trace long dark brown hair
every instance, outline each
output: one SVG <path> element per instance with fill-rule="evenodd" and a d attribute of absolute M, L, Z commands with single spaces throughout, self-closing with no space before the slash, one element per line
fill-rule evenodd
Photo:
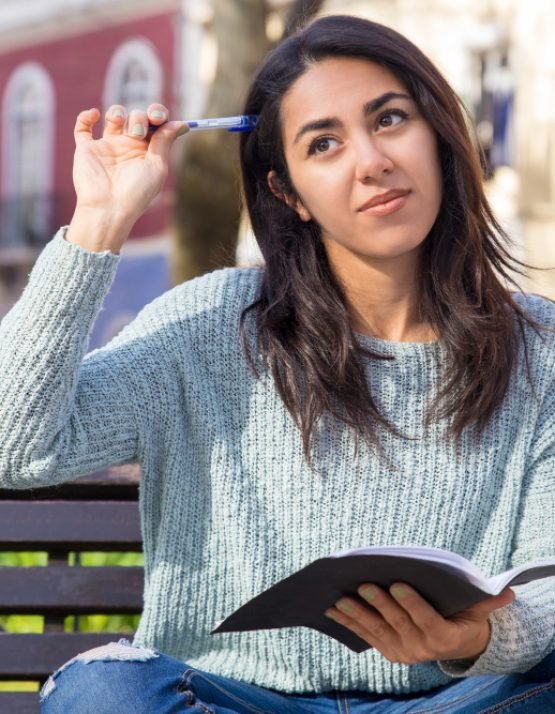
<path fill-rule="evenodd" d="M 283 150 L 280 110 L 284 93 L 313 64 L 330 57 L 362 58 L 380 64 L 393 73 L 405 86 L 436 135 L 443 181 L 443 198 L 437 218 L 421 248 L 419 311 L 439 336 L 448 351 L 449 363 L 442 387 L 426 415 L 425 427 L 435 418 L 455 417 L 446 434 L 459 441 L 464 428 L 474 424 L 480 434 L 505 395 L 517 358 L 519 341 L 514 317 L 523 338 L 528 374 L 530 378 L 524 321 L 537 331 L 542 327 L 519 307 L 507 286 L 520 290 L 510 272 L 524 275 L 528 265 L 512 257 L 506 245 L 511 241 L 495 218 L 482 189 L 485 165 L 481 149 L 473 143 L 464 116 L 472 124 L 455 92 L 430 60 L 411 41 L 389 28 L 354 16 L 323 17 L 284 41 L 267 56 L 251 85 L 244 112 L 260 116 L 255 130 L 241 136 L 240 151 L 244 195 L 255 237 L 266 262 L 257 299 L 241 314 L 241 339 L 250 367 L 258 375 L 245 332 L 245 319 L 254 312 L 258 350 L 272 375 L 279 394 L 301 432 L 305 458 L 312 465 L 310 450 L 313 429 L 326 412 L 354 429 L 356 445 L 361 437 L 383 457 L 378 432 L 380 426 L 402 437 L 398 429 L 380 413 L 369 390 L 365 370 L 365 360 L 395 359 L 372 351 L 358 342 L 352 327 L 352 316 L 345 294 L 331 268 L 316 222 L 303 223 L 295 211 L 274 195 L 267 184 L 267 173 L 275 170 L 280 191 L 287 195 L 294 193 Z"/>

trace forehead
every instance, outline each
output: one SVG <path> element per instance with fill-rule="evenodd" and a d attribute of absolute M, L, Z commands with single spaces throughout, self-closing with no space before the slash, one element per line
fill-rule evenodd
<path fill-rule="evenodd" d="M 350 113 L 354 110 L 360 113 L 363 105 L 372 99 L 388 91 L 407 92 L 406 88 L 390 70 L 369 60 L 354 58 L 327 58 L 313 65 L 293 83 L 282 99 L 281 108 L 282 125 L 286 136 L 292 133 L 302 124 L 313 119 L 340 115 L 343 110 Z"/>

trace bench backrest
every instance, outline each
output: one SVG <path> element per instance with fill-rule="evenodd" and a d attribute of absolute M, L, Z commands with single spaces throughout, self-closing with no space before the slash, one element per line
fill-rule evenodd
<path fill-rule="evenodd" d="M 64 620 L 68 615 L 103 614 L 141 614 L 143 598 L 143 567 L 91 567 L 69 566 L 69 554 L 94 551 L 141 551 L 142 546 L 138 508 L 138 474 L 115 471 L 88 476 L 58 487 L 21 491 L 0 490 L 0 551 L 39 551 L 48 553 L 48 567 L 0 567 L 0 614 L 44 615 L 44 634 L 20 634 L 0 633 L 0 681 L 35 681 L 42 685 L 49 675 L 76 654 L 123 637 L 132 639 L 132 632 L 96 633 L 64 632 Z M 12 714 L 35 714 L 39 711 L 38 693 L 0 693 L 0 711 Z"/>

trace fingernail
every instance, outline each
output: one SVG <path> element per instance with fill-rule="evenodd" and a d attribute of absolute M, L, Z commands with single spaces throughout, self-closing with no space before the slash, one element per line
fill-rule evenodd
<path fill-rule="evenodd" d="M 352 607 L 349 603 L 341 601 L 337 603 L 336 602 L 336 607 L 343 612 L 348 614 L 352 612 Z"/>
<path fill-rule="evenodd" d="M 122 109 L 115 109 L 112 113 L 113 116 L 124 117 L 125 115 Z"/>
<path fill-rule="evenodd" d="M 334 611 L 325 611 L 325 616 L 335 621 L 336 622 L 338 622 L 337 618 L 333 612 Z"/>
<path fill-rule="evenodd" d="M 132 129 L 132 134 L 135 136 L 144 136 L 145 133 L 143 125 L 139 123 L 135 123 Z"/>
<path fill-rule="evenodd" d="M 165 112 L 164 112 L 160 110 L 155 110 L 149 115 L 153 118 L 157 118 L 161 119 L 165 118 L 166 115 Z"/>
<path fill-rule="evenodd" d="M 181 136 L 189 132 L 189 126 L 187 125 L 183 126 L 178 132 L 177 136 Z"/>
<path fill-rule="evenodd" d="M 408 593 L 407 589 L 405 587 L 398 585 L 396 585 L 391 587 L 391 593 L 396 597 L 400 599 L 403 599 Z"/>
<path fill-rule="evenodd" d="M 376 591 L 373 587 L 369 586 L 365 586 L 367 587 L 362 588 L 360 592 L 361 592 L 362 596 L 368 601 L 372 601 L 376 596 Z"/>

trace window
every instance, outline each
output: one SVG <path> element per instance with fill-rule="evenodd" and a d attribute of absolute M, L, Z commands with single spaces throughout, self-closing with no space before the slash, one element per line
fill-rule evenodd
<path fill-rule="evenodd" d="M 54 91 L 52 82 L 46 71 L 39 64 L 30 62 L 18 67 L 7 82 L 2 105 L 2 174 L 0 216 L 0 247 L 17 247 L 43 244 L 50 237 L 53 199 L 52 188 L 54 145 Z"/>
<path fill-rule="evenodd" d="M 145 39 L 137 38 L 128 41 L 117 49 L 112 58 L 108 67 L 104 91 L 103 102 L 104 112 L 113 104 L 123 104 L 127 110 L 140 109 L 145 110 L 150 103 L 163 101 L 163 68 L 152 44 Z"/>

